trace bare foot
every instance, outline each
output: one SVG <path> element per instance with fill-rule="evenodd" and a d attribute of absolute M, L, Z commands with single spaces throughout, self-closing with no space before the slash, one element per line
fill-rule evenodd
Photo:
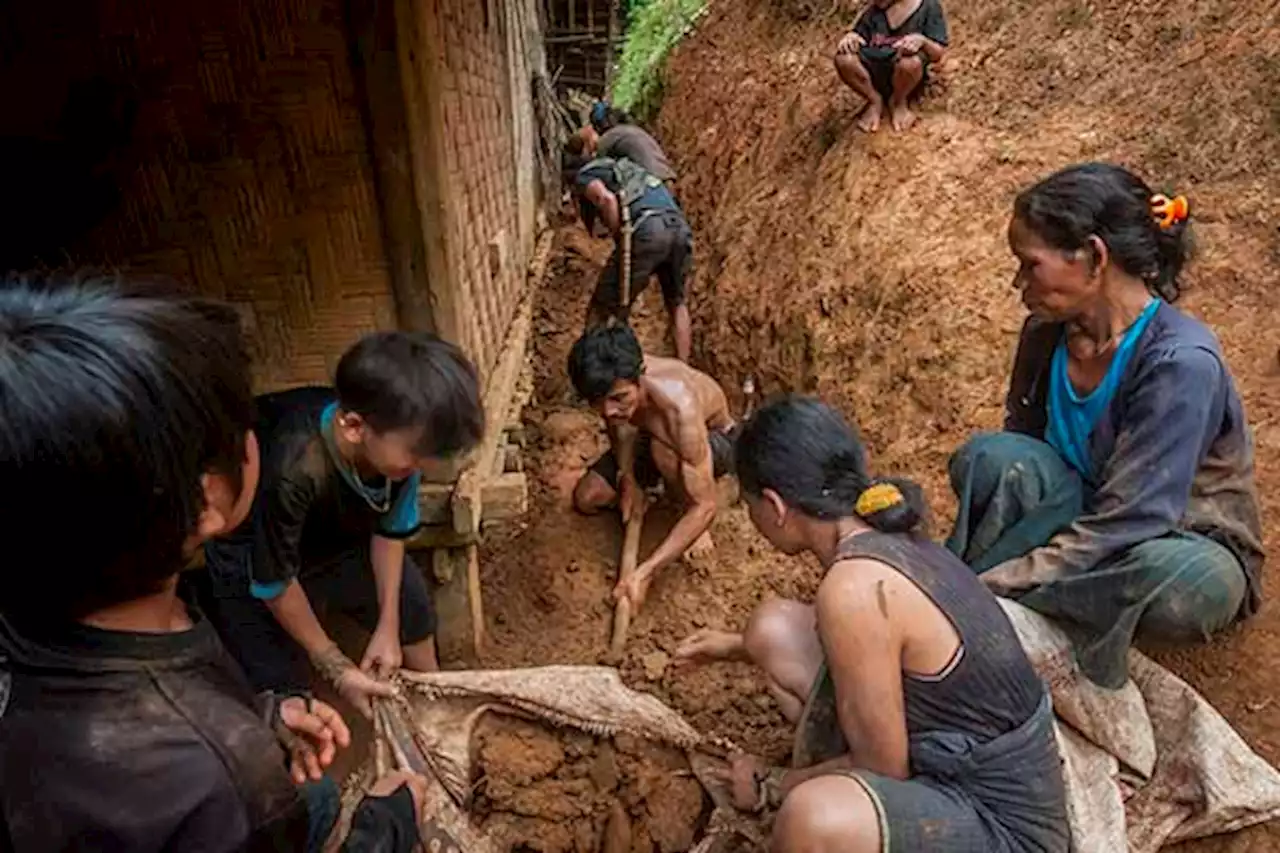
<path fill-rule="evenodd" d="M 883 103 L 879 98 L 868 102 L 861 112 L 857 123 L 857 127 L 864 132 L 869 134 L 877 132 L 880 125 L 883 109 Z"/>
<path fill-rule="evenodd" d="M 702 534 L 689 548 L 686 552 L 685 556 L 696 560 L 711 555 L 715 549 L 715 544 L 708 530 Z"/>
<path fill-rule="evenodd" d="M 902 132 L 911 128 L 916 121 L 917 117 L 907 104 L 903 103 L 904 104 L 892 106 L 891 119 L 892 126 L 895 131 Z"/>

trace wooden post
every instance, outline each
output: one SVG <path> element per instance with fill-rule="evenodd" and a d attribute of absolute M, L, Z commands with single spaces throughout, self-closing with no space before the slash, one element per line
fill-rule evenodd
<path fill-rule="evenodd" d="M 398 47 L 398 36 L 394 0 L 348 0 L 346 4 L 348 45 L 362 119 L 370 153 L 383 242 L 390 269 L 390 275 L 399 328 L 406 330 L 436 332 L 436 325 L 431 306 L 427 254 L 421 213 L 414 191 L 411 148 Z"/>

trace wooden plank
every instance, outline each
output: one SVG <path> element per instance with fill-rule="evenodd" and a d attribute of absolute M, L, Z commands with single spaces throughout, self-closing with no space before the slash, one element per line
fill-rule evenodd
<path fill-rule="evenodd" d="M 430 300 L 426 248 L 421 212 L 414 190 L 413 160 L 399 54 L 395 0 L 351 0 L 346 5 L 348 43 L 360 110 L 373 168 L 374 188 L 399 327 L 404 330 L 433 332 L 437 330 Z"/>
<path fill-rule="evenodd" d="M 509 472 L 499 471 L 497 476 L 493 476 L 484 482 L 482 488 L 482 524 L 499 523 L 515 520 L 527 512 L 528 492 L 527 475 L 519 471 Z M 426 526 L 443 526 L 452 529 L 452 500 L 454 487 L 446 484 L 424 483 L 420 490 L 420 511 L 422 523 Z M 505 466 L 507 455 L 505 451 L 496 461 Z"/>

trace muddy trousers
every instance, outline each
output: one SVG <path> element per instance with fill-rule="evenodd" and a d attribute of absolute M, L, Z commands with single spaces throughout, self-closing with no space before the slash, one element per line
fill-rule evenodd
<path fill-rule="evenodd" d="M 1048 582 L 1018 597 L 1019 603 L 1056 620 L 1072 635 L 1081 669 L 1094 683 L 1118 689 L 1127 679 L 1126 653 L 1136 637 L 1169 642 L 1204 641 L 1236 620 L 1247 591 L 1243 567 L 1229 549 L 1197 533 L 1178 531 L 1138 544 L 1081 573 Z M 959 503 L 957 521 L 946 546 L 979 574 L 1044 545 L 1082 514 L 1085 496 L 1083 481 L 1048 444 L 1018 433 L 997 433 L 976 435 L 951 458 L 950 478 Z"/>
<path fill-rule="evenodd" d="M 333 829 L 336 825 L 341 811 L 341 794 L 338 786 L 334 780 L 327 775 L 318 781 L 310 780 L 300 786 L 299 791 L 306 805 L 308 813 L 308 830 L 307 853 L 321 853 Z"/>

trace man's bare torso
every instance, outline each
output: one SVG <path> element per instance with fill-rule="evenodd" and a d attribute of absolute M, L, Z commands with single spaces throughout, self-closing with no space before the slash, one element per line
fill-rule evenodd
<path fill-rule="evenodd" d="M 646 392 L 646 404 L 639 409 L 633 422 L 638 428 L 659 442 L 673 449 L 679 446 L 677 431 L 682 423 L 698 422 L 707 430 L 723 431 L 733 426 L 726 396 L 718 384 L 708 375 L 676 359 L 645 355 L 645 372 L 641 380 Z"/>

